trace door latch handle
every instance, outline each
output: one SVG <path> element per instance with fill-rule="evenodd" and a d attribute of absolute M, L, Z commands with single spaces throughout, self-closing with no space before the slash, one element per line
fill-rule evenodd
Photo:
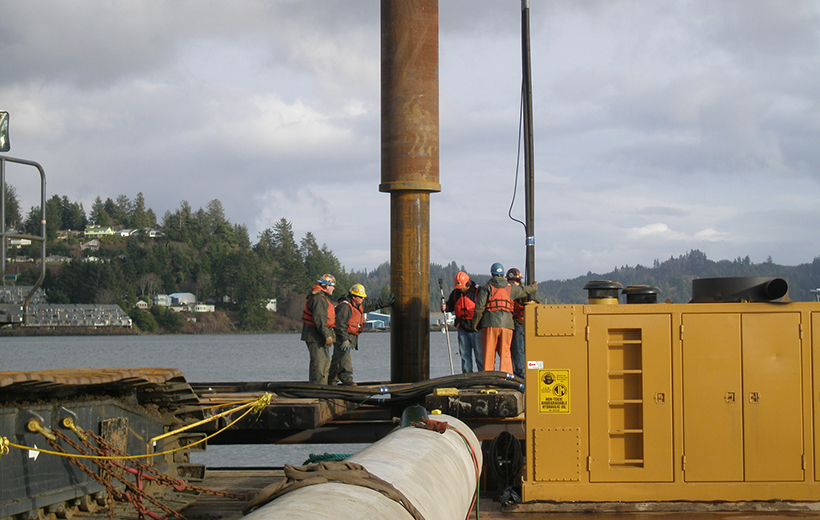
<path fill-rule="evenodd" d="M 658 404 L 663 404 L 665 401 L 665 393 L 659 392 L 654 394 L 654 401 Z"/>
<path fill-rule="evenodd" d="M 726 392 L 724 396 L 724 400 L 725 402 L 730 404 L 735 402 L 735 392 Z"/>
<path fill-rule="evenodd" d="M 758 403 L 760 400 L 760 394 L 757 392 L 750 392 L 750 394 L 749 399 L 751 403 Z"/>

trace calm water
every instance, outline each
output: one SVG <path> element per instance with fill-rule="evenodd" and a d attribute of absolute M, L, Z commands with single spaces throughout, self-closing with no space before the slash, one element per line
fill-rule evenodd
<path fill-rule="evenodd" d="M 0 337 L 0 371 L 30 371 L 60 368 L 108 368 L 163 367 L 180 369 L 190 382 L 275 381 L 307 381 L 308 353 L 298 334 L 212 335 L 86 336 Z M 311 453 L 355 453 L 367 445 L 361 444 L 332 445 L 208 446 L 206 453 L 192 453 L 194 461 L 211 467 L 234 466 L 280 466 L 284 464 L 302 464 Z M 359 381 L 388 381 L 390 376 L 390 333 L 375 332 L 362 334 L 359 340 L 359 350 L 353 353 L 354 378 Z M 430 377 L 438 377 L 451 374 L 446 337 L 442 332 L 430 332 Z M 449 332 L 454 366 L 458 372 L 459 366 L 456 332 Z"/>

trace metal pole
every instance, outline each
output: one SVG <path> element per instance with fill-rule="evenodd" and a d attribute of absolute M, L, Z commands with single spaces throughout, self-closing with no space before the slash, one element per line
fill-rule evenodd
<path fill-rule="evenodd" d="M 535 273 L 535 236 L 534 195 L 534 173 L 532 89 L 530 45 L 529 0 L 522 0 L 521 4 L 522 12 L 522 59 L 523 63 L 522 86 L 524 102 L 524 139 L 525 161 L 526 237 L 526 256 L 525 279 L 526 284 L 536 282 Z"/>
<path fill-rule="evenodd" d="M 442 332 L 446 335 L 446 339 L 448 351 L 450 367 L 451 371 L 451 375 L 454 375 L 454 370 L 451 345 L 449 334 L 449 328 L 447 322 L 447 313 L 443 308 L 443 317 Z M 446 301 L 443 289 L 443 279 L 439 278 L 438 281 L 440 292 L 441 297 L 442 307 L 445 307 Z"/>
<path fill-rule="evenodd" d="M 391 288 L 396 297 L 391 315 L 391 382 L 413 382 L 429 379 L 429 306 L 430 294 L 429 271 L 429 193 L 440 191 L 439 176 L 438 43 L 438 0 L 381 0 L 381 136 L 382 162 L 380 191 L 391 193 Z"/>

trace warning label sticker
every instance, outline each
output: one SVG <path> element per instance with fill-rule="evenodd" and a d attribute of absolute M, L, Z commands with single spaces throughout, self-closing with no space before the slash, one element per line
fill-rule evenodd
<path fill-rule="evenodd" d="M 539 413 L 569 413 L 570 409 L 569 405 L 570 397 L 569 393 L 570 387 L 570 369 L 546 369 L 538 371 L 539 389 Z"/>

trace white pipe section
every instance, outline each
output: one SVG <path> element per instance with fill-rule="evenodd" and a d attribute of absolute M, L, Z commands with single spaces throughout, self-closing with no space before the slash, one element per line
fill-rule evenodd
<path fill-rule="evenodd" d="M 482 455 L 479 441 L 471 430 L 462 421 L 447 415 L 431 415 L 430 419 L 445 421 L 464 436 L 449 428 L 444 434 L 413 427 L 401 428 L 346 460 L 363 465 L 372 474 L 390 483 L 404 495 L 426 520 L 463 520 L 468 514 L 477 486 L 482 464 Z M 392 520 L 412 520 L 412 515 L 397 502 L 370 488 L 334 482 L 310 486 L 287 493 L 246 516 L 247 520 L 294 519 L 362 520 L 362 518 Z M 478 465 L 478 475 L 473 460 L 473 453 Z"/>

